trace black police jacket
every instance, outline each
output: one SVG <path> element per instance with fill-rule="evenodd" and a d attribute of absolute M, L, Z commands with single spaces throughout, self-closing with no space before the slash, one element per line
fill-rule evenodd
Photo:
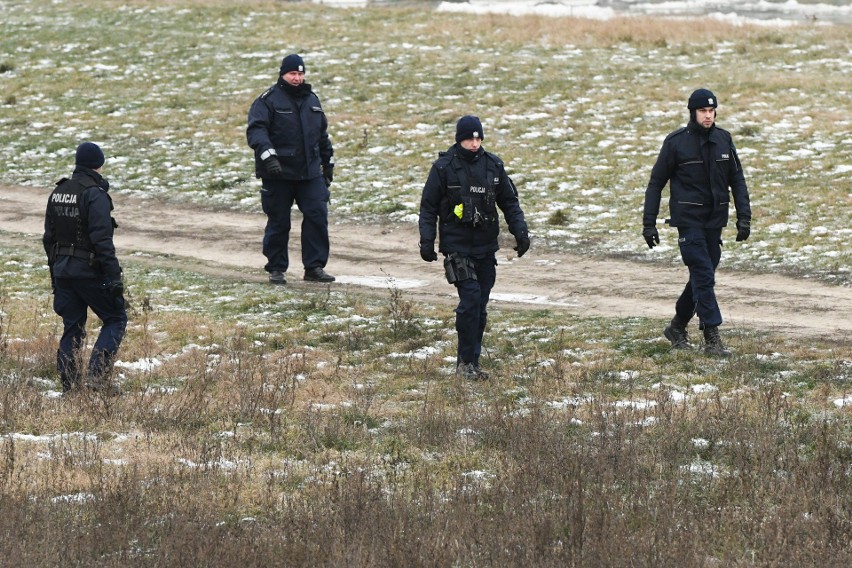
<path fill-rule="evenodd" d="M 115 250 L 113 239 L 116 224 L 111 215 L 113 204 L 108 192 L 109 184 L 97 171 L 77 165 L 70 179 L 64 178 L 57 183 L 48 200 L 45 217 L 43 244 L 53 276 L 57 278 L 88 279 L 86 278 L 120 280 L 122 271 Z"/>
<path fill-rule="evenodd" d="M 267 90 L 254 101 L 248 113 L 247 140 L 255 155 L 255 173 L 258 178 L 268 177 L 261 155 L 270 150 L 274 150 L 282 169 L 281 179 L 302 180 L 314 179 L 322 175 L 322 165 L 331 163 L 333 148 L 327 132 L 328 123 L 318 97 L 305 82 L 298 88 L 294 88 L 280 79 L 278 83 Z"/>
<path fill-rule="evenodd" d="M 528 236 L 528 230 L 519 201 L 517 190 L 507 174 L 500 158 L 480 148 L 475 155 L 455 144 L 446 152 L 442 152 L 432 166 L 422 193 L 419 218 L 420 241 L 433 246 L 439 231 L 439 250 L 443 253 L 455 252 L 474 257 L 495 253 L 499 248 L 497 237 L 500 229 L 498 208 L 504 213 L 510 232 L 516 236 Z"/>
<path fill-rule="evenodd" d="M 664 142 L 652 171 L 645 195 L 643 218 L 643 226 L 654 226 L 659 210 L 662 191 L 668 181 L 670 185 L 669 209 L 671 218 L 666 221 L 675 227 L 721 228 L 727 225 L 730 201 L 732 193 L 738 219 L 751 219 L 750 200 L 741 164 L 737 155 L 730 133 L 714 125 L 708 132 L 691 120 L 688 125 L 668 135 Z"/>

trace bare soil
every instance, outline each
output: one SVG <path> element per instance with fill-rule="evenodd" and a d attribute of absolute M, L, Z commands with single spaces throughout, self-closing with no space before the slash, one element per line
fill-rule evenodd
<path fill-rule="evenodd" d="M 498 252 L 498 277 L 492 307 L 503 306 L 537 308 L 581 316 L 618 317 L 636 316 L 666 318 L 672 316 L 674 302 L 687 280 L 686 267 L 579 256 L 567 253 L 536 250 L 535 239 L 529 253 L 519 260 L 508 246 Z M 261 211 L 246 213 L 205 209 L 195 204 L 179 204 L 118 194 L 113 196 L 119 228 L 115 238 L 120 259 L 136 251 L 154 254 L 134 257 L 134 261 L 166 264 L 198 272 L 268 284 L 260 247 L 266 218 Z M 717 294 L 728 326 L 755 328 L 797 336 L 827 336 L 847 342 L 852 334 L 852 289 L 777 275 L 728 271 L 721 268 L 717 274 Z M 425 263 L 419 258 L 417 226 L 396 224 L 374 225 L 335 223 L 330 227 L 331 255 L 327 270 L 338 278 L 332 287 L 350 287 L 355 292 L 387 295 L 391 278 L 407 297 L 422 302 L 455 304 L 455 290 L 445 282 L 441 262 Z M 51 189 L 0 185 L 0 245 L 13 246 L 40 244 L 46 201 Z M 299 289 L 318 285 L 302 281 L 298 225 L 302 216 L 294 209 L 289 286 Z M 132 272 L 127 275 L 132 287 Z"/>

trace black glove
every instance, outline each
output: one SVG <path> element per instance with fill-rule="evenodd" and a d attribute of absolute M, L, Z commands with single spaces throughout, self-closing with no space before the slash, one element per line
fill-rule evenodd
<path fill-rule="evenodd" d="M 738 219 L 736 223 L 737 231 L 736 241 L 745 241 L 749 238 L 750 234 L 750 219 Z"/>
<path fill-rule="evenodd" d="M 514 249 L 517 253 L 518 258 L 522 257 L 530 248 L 530 239 L 526 236 L 516 236 L 516 245 Z"/>
<path fill-rule="evenodd" d="M 660 243 L 659 235 L 656 227 L 652 226 L 644 226 L 642 234 L 649 248 L 653 248 Z"/>
<path fill-rule="evenodd" d="M 265 169 L 269 177 L 274 178 L 280 178 L 282 174 L 282 169 L 277 157 L 278 156 L 272 155 L 264 159 L 263 162 Z"/>
<path fill-rule="evenodd" d="M 328 188 L 330 186 L 333 180 L 333 176 L 334 164 L 329 163 L 322 165 L 322 173 L 324 180 Z"/>
<path fill-rule="evenodd" d="M 431 262 L 436 261 L 438 257 L 434 249 L 434 243 L 423 241 L 420 244 L 420 255 L 423 260 L 427 262 Z"/>
<path fill-rule="evenodd" d="M 53 268 L 51 267 L 50 266 L 49 273 L 50 271 L 51 292 L 51 293 L 55 293 L 56 289 L 56 280 L 53 272 Z"/>
<path fill-rule="evenodd" d="M 111 293 L 114 297 L 122 297 L 125 289 L 123 280 L 120 274 L 116 277 L 111 277 L 108 286 Z"/>

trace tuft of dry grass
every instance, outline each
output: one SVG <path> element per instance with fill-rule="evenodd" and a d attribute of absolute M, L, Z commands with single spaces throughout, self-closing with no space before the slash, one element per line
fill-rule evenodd
<path fill-rule="evenodd" d="M 385 299 L 322 292 L 275 291 L 279 305 L 291 307 L 270 325 L 265 292 L 207 277 L 197 295 L 168 296 L 168 289 L 193 290 L 201 285 L 193 274 L 140 272 L 136 292 L 149 300 L 132 320 L 120 358 L 118 373 L 126 394 L 116 399 L 87 394 L 58 398 L 49 396 L 56 375 L 47 367 L 56 339 L 44 317 L 45 297 L 0 295 L 0 501 L 3 556 L 27 565 L 193 566 L 456 566 L 460 565 L 613 566 L 797 565 L 844 566 L 850 562 L 850 408 L 831 403 L 848 394 L 852 355 L 848 343 L 803 343 L 741 330 L 730 338 L 738 356 L 723 362 L 695 353 L 674 353 L 648 332 L 659 324 L 634 318 L 614 321 L 501 309 L 487 335 L 492 381 L 468 384 L 447 373 L 455 343 L 446 337 L 451 311 L 412 304 L 402 291 L 390 288 Z M 7 273 L 12 285 L 38 266 L 25 257 Z M 440 346 L 440 353 L 424 358 L 413 356 L 422 345 Z M 216 296 L 241 297 L 229 312 Z"/>

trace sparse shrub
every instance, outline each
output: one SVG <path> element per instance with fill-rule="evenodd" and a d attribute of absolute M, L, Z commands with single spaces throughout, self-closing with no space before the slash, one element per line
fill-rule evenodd
<path fill-rule="evenodd" d="M 756 125 L 745 125 L 741 127 L 738 133 L 741 136 L 748 137 L 752 137 L 760 135 L 760 126 Z"/>
<path fill-rule="evenodd" d="M 389 295 L 387 307 L 387 312 L 390 317 L 390 327 L 392 338 L 396 340 L 407 339 L 411 339 L 419 335 L 420 330 L 413 304 L 405 298 L 403 293 L 392 278 L 388 278 L 388 289 Z"/>
<path fill-rule="evenodd" d="M 561 208 L 551 213 L 547 221 L 549 225 L 560 226 L 567 225 L 570 221 L 568 214 L 565 209 Z"/>

